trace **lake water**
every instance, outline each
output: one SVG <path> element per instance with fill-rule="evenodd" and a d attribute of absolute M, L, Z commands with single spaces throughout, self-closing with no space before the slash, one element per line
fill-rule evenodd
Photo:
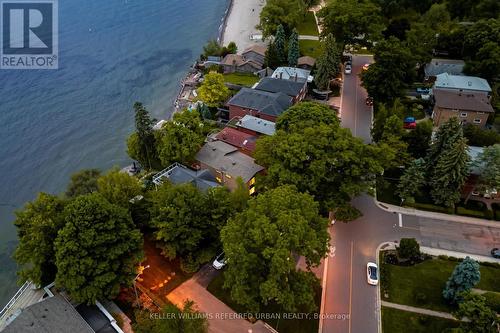
<path fill-rule="evenodd" d="M 157 120 L 168 118 L 172 108 L 172 103 L 179 89 L 179 82 L 201 51 L 203 45 L 208 39 L 215 38 L 223 15 L 229 0 L 59 0 L 59 70 L 21 71 L 0 70 L 0 309 L 16 290 L 15 264 L 10 257 L 16 243 L 16 233 L 12 223 L 14 218 L 13 211 L 35 197 L 37 192 L 59 193 L 66 187 L 70 174 L 84 168 L 97 168 L 104 170 L 114 166 L 124 166 L 130 162 L 126 154 L 125 140 L 133 130 L 133 102 L 142 101 Z"/>

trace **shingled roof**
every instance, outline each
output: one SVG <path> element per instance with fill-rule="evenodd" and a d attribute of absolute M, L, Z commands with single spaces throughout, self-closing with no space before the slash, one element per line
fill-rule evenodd
<path fill-rule="evenodd" d="M 227 104 L 255 110 L 267 115 L 276 116 L 276 117 L 280 115 L 292 105 L 292 98 L 283 93 L 274 93 L 248 88 L 242 88 L 238 93 L 231 98 Z"/>
<path fill-rule="evenodd" d="M 479 93 L 469 92 L 462 92 L 449 90 L 439 89 L 434 89 L 433 92 L 436 106 L 441 108 L 463 110 L 475 111 L 480 112 L 487 112 L 491 113 L 495 111 L 494 110 L 491 105 L 488 97 L 483 94 Z"/>
<path fill-rule="evenodd" d="M 257 137 L 253 135 L 246 133 L 230 127 L 226 127 L 216 135 L 217 139 L 236 147 L 252 152 L 255 150 Z"/>
<path fill-rule="evenodd" d="M 305 82 L 297 82 L 290 80 L 283 80 L 275 78 L 266 77 L 260 80 L 258 84 L 253 88 L 264 91 L 278 93 L 276 92 L 281 92 L 289 96 L 294 97 L 298 96 L 304 87 Z"/>

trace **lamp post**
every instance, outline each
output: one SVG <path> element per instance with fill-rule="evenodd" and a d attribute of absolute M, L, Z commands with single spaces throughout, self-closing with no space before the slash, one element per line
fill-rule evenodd
<path fill-rule="evenodd" d="M 136 299 L 136 303 L 139 304 L 138 292 L 137 291 L 136 285 L 136 281 L 139 277 L 144 271 L 146 269 L 150 267 L 150 265 L 144 266 L 140 265 L 138 268 L 138 273 L 134 279 L 133 282 L 134 290 Z"/>

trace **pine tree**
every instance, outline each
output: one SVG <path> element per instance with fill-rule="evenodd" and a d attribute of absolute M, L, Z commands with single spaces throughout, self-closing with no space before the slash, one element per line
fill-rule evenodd
<path fill-rule="evenodd" d="M 288 49 L 288 65 L 292 67 L 296 67 L 298 63 L 299 53 L 300 53 L 299 49 L 299 45 L 298 34 L 296 29 L 294 29 L 291 34 L 289 38 Z"/>
<path fill-rule="evenodd" d="M 340 71 L 341 51 L 332 34 L 329 34 L 326 38 L 324 42 L 325 47 L 324 51 L 318 60 L 317 65 L 317 69 L 315 79 L 316 84 L 320 89 L 325 90 L 329 89 L 329 84 L 331 79 L 337 77 Z"/>
<path fill-rule="evenodd" d="M 284 29 L 282 25 L 280 24 L 277 29 L 276 35 L 275 36 L 274 45 L 276 50 L 277 56 L 277 58 L 280 64 L 285 63 L 286 59 L 285 46 L 286 38 Z"/>
<path fill-rule="evenodd" d="M 158 165 L 155 143 L 155 139 L 153 131 L 153 127 L 155 120 L 151 118 L 148 112 L 141 102 L 137 102 L 134 104 L 135 118 L 135 122 L 136 132 L 130 136 L 127 142 L 129 156 L 139 161 L 144 166 L 150 169 Z"/>
<path fill-rule="evenodd" d="M 404 201 L 408 203 L 414 202 L 414 196 L 420 193 L 421 187 L 425 184 L 426 178 L 425 167 L 425 163 L 424 159 L 418 159 L 413 161 L 410 165 L 405 171 L 399 182 L 397 192 L 398 196 Z"/>
<path fill-rule="evenodd" d="M 278 56 L 277 50 L 275 44 L 276 43 L 270 42 L 266 51 L 265 56 L 265 66 L 274 69 L 281 65 Z"/>
<path fill-rule="evenodd" d="M 481 275 L 480 276 L 479 264 L 474 260 L 467 256 L 465 259 L 456 266 L 452 274 L 447 282 L 444 290 L 443 291 L 443 297 L 451 303 L 455 303 L 461 300 L 460 294 L 469 290 L 479 283 Z"/>
<path fill-rule="evenodd" d="M 453 117 L 445 123 L 441 125 L 437 131 L 433 140 L 430 146 L 428 153 L 426 157 L 428 167 L 432 169 L 436 166 L 438 158 L 444 151 L 448 150 L 455 141 L 463 136 L 463 131 L 462 127 L 460 123 L 456 117 Z"/>

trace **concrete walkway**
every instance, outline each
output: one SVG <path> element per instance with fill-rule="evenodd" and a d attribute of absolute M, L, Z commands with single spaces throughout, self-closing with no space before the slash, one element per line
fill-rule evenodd
<path fill-rule="evenodd" d="M 303 35 L 299 35 L 299 40 L 312 40 L 319 41 L 319 36 Z"/>
<path fill-rule="evenodd" d="M 434 256 L 445 255 L 451 257 L 460 258 L 464 258 L 469 257 L 479 262 L 485 262 L 496 263 L 500 264 L 500 259 L 498 259 L 491 257 L 471 254 L 453 251 L 445 250 L 434 248 L 421 246 L 420 249 L 421 252 L 424 253 Z"/>
<path fill-rule="evenodd" d="M 500 221 L 489 220 L 470 217 L 457 215 L 448 214 L 433 212 L 425 211 L 412 208 L 403 207 L 385 203 L 377 201 L 378 200 L 374 199 L 377 206 L 382 209 L 389 212 L 396 213 L 400 213 L 406 215 L 418 216 L 423 217 L 442 220 L 446 221 L 450 221 L 467 224 L 477 225 L 491 227 L 500 228 Z"/>
<path fill-rule="evenodd" d="M 403 305 L 395 303 L 385 301 L 381 301 L 381 305 L 387 307 L 401 310 L 411 312 L 437 317 L 439 317 L 451 320 L 457 320 L 454 316 L 449 313 L 436 311 L 432 310 L 414 307 L 413 306 Z"/>

